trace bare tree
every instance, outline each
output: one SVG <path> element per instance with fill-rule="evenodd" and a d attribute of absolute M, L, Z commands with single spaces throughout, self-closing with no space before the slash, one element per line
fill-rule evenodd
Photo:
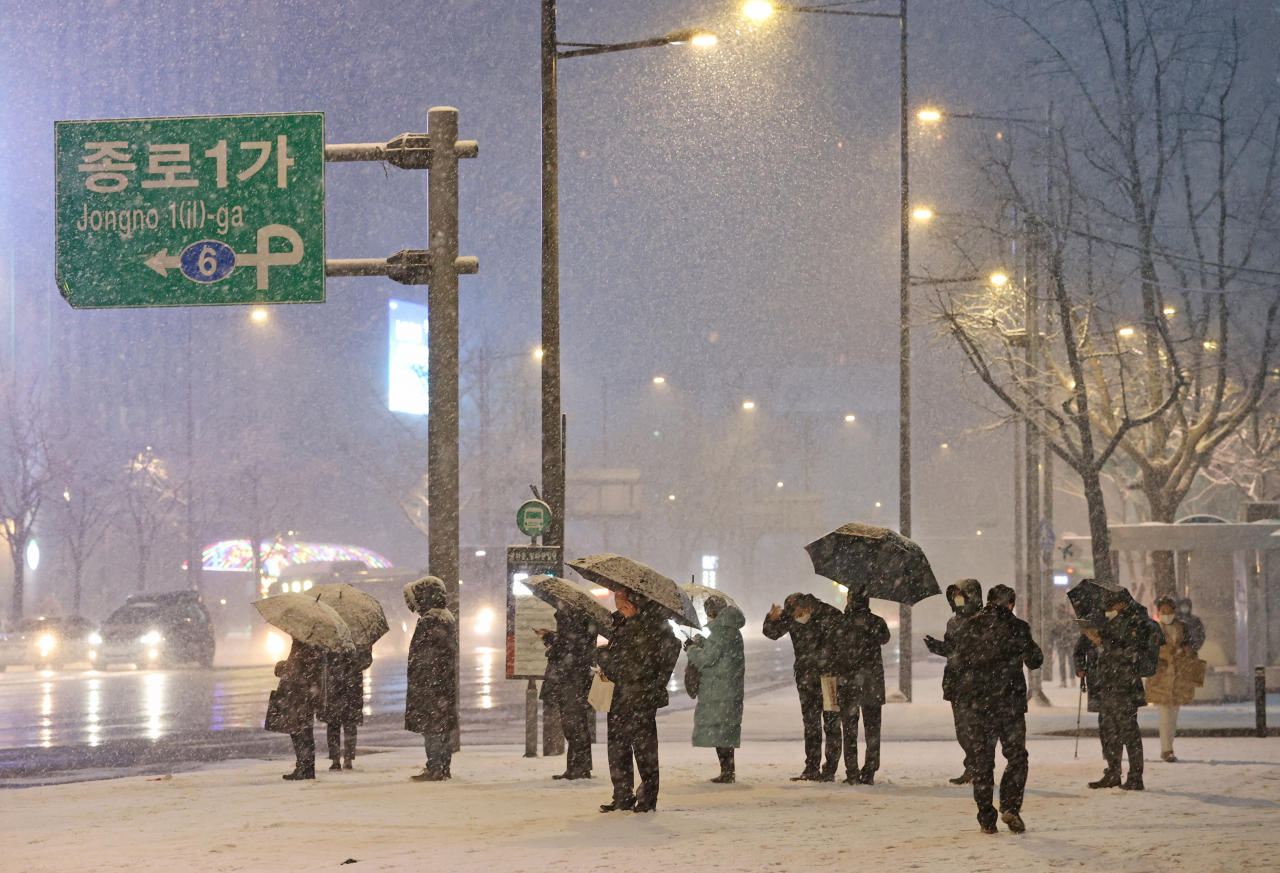
<path fill-rule="evenodd" d="M 81 610 L 83 573 L 85 565 L 102 541 L 119 506 L 121 494 L 119 478 L 112 476 L 100 441 L 82 436 L 68 443 L 59 477 L 52 483 L 54 492 L 49 497 L 54 523 L 72 563 L 72 614 L 79 615 Z"/>
<path fill-rule="evenodd" d="M 137 591 L 146 591 L 149 569 L 155 546 L 163 532 L 175 529 L 177 500 L 165 463 L 148 448 L 126 462 L 121 487 L 127 535 L 131 538 L 137 562 Z"/>
<path fill-rule="evenodd" d="M 51 482 L 57 475 L 57 461 L 50 457 L 49 423 L 35 383 L 20 384 L 13 379 L 0 385 L 0 535 L 7 544 L 14 572 L 10 619 L 19 622 L 24 616 L 25 570 L 25 551 Z"/>

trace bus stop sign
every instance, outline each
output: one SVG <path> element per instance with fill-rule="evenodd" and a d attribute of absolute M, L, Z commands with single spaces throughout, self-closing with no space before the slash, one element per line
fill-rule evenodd
<path fill-rule="evenodd" d="M 56 122 L 55 264 L 58 289 L 73 308 L 92 308 L 324 302 L 325 288 L 324 180 L 324 119 L 322 113 L 282 114 Z"/>

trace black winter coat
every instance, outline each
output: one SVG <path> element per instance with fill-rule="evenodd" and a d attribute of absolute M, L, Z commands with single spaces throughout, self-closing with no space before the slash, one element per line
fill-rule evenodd
<path fill-rule="evenodd" d="M 1043 664 L 1043 654 L 1039 646 L 1032 638 L 1028 623 L 1018 618 L 1007 607 L 987 606 L 962 625 L 955 634 L 954 647 L 949 663 L 954 662 L 956 673 L 953 693 L 955 702 L 994 716 L 1024 714 L 1027 710 L 1027 688 L 1023 667 L 1037 669 Z"/>
<path fill-rule="evenodd" d="M 842 613 L 834 607 L 824 602 L 818 602 L 814 607 L 809 620 L 802 624 L 786 613 L 776 621 L 766 616 L 763 626 L 763 633 L 766 638 L 776 640 L 790 633 L 795 656 L 793 669 L 797 684 L 816 683 L 822 675 L 832 675 L 831 653 L 828 644 L 838 633 L 838 626 L 843 618 Z"/>
<path fill-rule="evenodd" d="M 654 710 L 669 705 L 667 685 L 681 652 L 681 647 L 669 625 L 664 611 L 657 603 L 649 602 L 631 619 L 615 612 L 613 635 L 607 646 L 597 649 L 597 661 L 605 678 L 615 683 L 610 713 Z"/>
<path fill-rule="evenodd" d="M 318 714 L 321 721 L 346 725 L 363 725 L 363 671 L 371 666 L 372 658 L 371 648 L 361 648 L 350 652 L 329 652 L 325 654 L 325 695 Z"/>
<path fill-rule="evenodd" d="M 314 724 L 318 706 L 324 693 L 323 668 L 325 655 L 321 648 L 294 640 L 292 643 L 288 657 L 275 665 L 275 675 L 280 678 L 277 691 L 278 704 L 282 716 L 278 728 L 281 732 L 296 733 Z"/>
<path fill-rule="evenodd" d="M 1148 647 L 1148 636 L 1153 632 L 1152 621 L 1141 606 L 1132 602 L 1099 629 L 1101 643 L 1092 691 L 1096 691 L 1100 699 L 1118 704 L 1122 702 L 1137 707 L 1146 705 L 1144 684 L 1137 664 Z"/>
<path fill-rule="evenodd" d="M 838 697 L 841 705 L 883 705 L 885 701 L 884 669 L 881 649 L 890 639 L 890 631 L 884 619 L 871 612 L 866 599 L 851 598 L 839 623 L 833 623 L 829 642 L 833 672 L 838 678 Z"/>
<path fill-rule="evenodd" d="M 413 732 L 439 734 L 457 729 L 457 703 L 458 699 L 457 672 L 458 667 L 457 652 L 458 635 L 456 621 L 448 609 L 434 608 L 421 615 L 417 622 L 408 653 L 405 729 Z"/>
<path fill-rule="evenodd" d="M 569 700 L 586 698 L 592 681 L 591 669 L 595 662 L 595 653 L 598 631 L 590 617 L 580 610 L 557 610 L 556 615 L 556 630 L 543 638 L 546 647 L 546 669 L 540 699 L 558 703 Z"/>
<path fill-rule="evenodd" d="M 943 699 L 947 701 L 955 701 L 956 667 L 951 657 L 954 650 L 956 634 L 968 619 L 976 615 L 981 608 L 981 588 L 977 580 L 966 580 L 961 584 L 959 594 L 965 598 L 965 602 L 960 608 L 956 609 L 948 620 L 944 637 L 940 645 L 928 645 L 931 653 L 947 658 L 947 663 L 944 669 L 942 681 Z"/>

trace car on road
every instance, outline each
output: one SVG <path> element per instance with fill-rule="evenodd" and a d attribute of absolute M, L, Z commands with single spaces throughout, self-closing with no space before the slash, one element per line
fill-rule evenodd
<path fill-rule="evenodd" d="M 96 661 L 101 667 L 130 663 L 138 667 L 169 667 L 184 663 L 195 663 L 204 668 L 212 668 L 216 645 L 214 626 L 210 614 L 198 592 L 187 590 L 134 594 L 103 623 L 99 633 L 102 640 Z"/>
<path fill-rule="evenodd" d="M 48 668 L 59 669 L 70 663 L 92 662 L 96 629 L 93 623 L 82 617 L 42 617 L 21 621 L 14 629 L 0 634 L 0 668 L 31 665 L 39 669 Z"/>

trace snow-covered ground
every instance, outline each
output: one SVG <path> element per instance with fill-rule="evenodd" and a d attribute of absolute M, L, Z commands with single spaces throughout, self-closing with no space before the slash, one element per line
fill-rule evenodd
<path fill-rule="evenodd" d="M 110 870 L 150 871 L 213 870 L 280 871 L 331 869 L 355 858 L 358 870 L 533 871 L 709 869 L 726 871 L 907 870 L 951 871 L 1081 869 L 1091 871 L 1226 871 L 1280 869 L 1280 739 L 1181 739 L 1177 765 L 1147 760 L 1147 792 L 1091 791 L 1084 784 L 1102 770 L 1097 739 L 1084 739 L 1074 760 L 1072 739 L 1032 738 L 1031 773 L 1024 813 L 1030 830 L 1022 836 L 979 834 L 970 791 L 946 783 L 960 768 L 960 756 L 932 684 L 924 683 L 914 705 L 886 707 L 886 732 L 887 740 L 876 787 L 790 783 L 803 761 L 795 692 L 777 691 L 749 701 L 737 785 L 720 787 L 705 781 L 717 771 L 714 751 L 688 747 L 689 711 L 662 718 L 662 792 L 656 814 L 598 813 L 610 795 L 603 744 L 595 747 L 596 778 L 588 782 L 552 782 L 563 759 L 524 759 L 521 746 L 471 746 L 455 757 L 451 783 L 419 784 L 407 781 L 422 765 L 419 751 L 402 748 L 360 755 L 353 773 L 322 773 L 314 783 L 284 783 L 279 777 L 291 761 L 234 761 L 160 778 L 141 776 L 5 792 L 0 835 L 5 873 Z M 1032 724 L 1074 724 L 1074 708 L 1034 712 Z M 1147 740 L 1148 759 L 1157 758 L 1158 741 Z M 1060 704 L 1075 695 L 1051 689 Z"/>

